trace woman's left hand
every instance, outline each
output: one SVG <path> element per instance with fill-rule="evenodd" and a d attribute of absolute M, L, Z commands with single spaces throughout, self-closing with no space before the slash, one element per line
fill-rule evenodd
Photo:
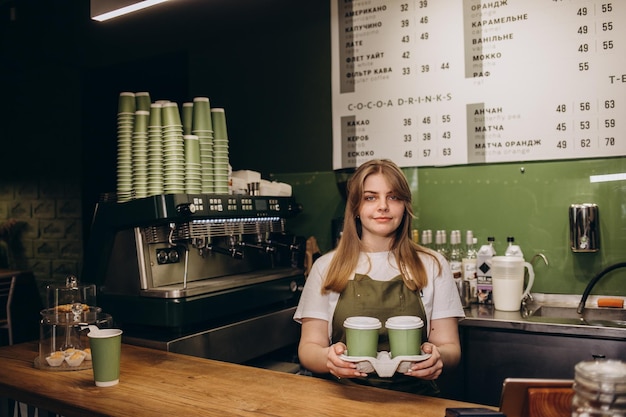
<path fill-rule="evenodd" d="M 412 363 L 409 370 L 404 374 L 427 380 L 435 380 L 440 376 L 443 370 L 443 362 L 438 348 L 434 344 L 426 342 L 422 346 L 422 351 L 426 354 L 431 354 L 431 357 L 423 361 Z"/>

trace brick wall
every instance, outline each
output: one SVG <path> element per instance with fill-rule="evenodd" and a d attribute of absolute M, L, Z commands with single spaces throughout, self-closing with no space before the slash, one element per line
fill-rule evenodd
<path fill-rule="evenodd" d="M 0 224 L 5 223 L 9 218 L 28 223 L 22 238 L 24 252 L 16 256 L 14 267 L 33 271 L 43 296 L 47 284 L 62 284 L 69 273 L 79 276 L 82 267 L 83 251 L 83 243 L 81 197 L 80 184 L 65 180 L 36 180 L 14 181 L 0 179 Z"/>

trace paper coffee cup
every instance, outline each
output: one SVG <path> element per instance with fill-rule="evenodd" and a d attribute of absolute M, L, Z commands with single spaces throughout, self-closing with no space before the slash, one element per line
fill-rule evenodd
<path fill-rule="evenodd" d="M 391 353 L 392 357 L 419 355 L 421 352 L 421 345 L 423 322 L 421 318 L 417 316 L 396 316 L 388 319 L 385 324 L 388 334 Z"/>
<path fill-rule="evenodd" d="M 121 348 L 122 330 L 118 329 L 101 329 L 97 332 L 91 331 L 88 334 L 92 356 L 92 366 L 95 384 L 96 386 L 103 387 L 113 386 L 119 383 L 120 371 Z"/>
<path fill-rule="evenodd" d="M 346 331 L 346 335 L 347 355 L 352 356 L 377 357 L 379 330 L 382 326 L 379 319 L 371 317 L 356 316 L 354 317 L 348 317 L 343 324 Z"/>
<path fill-rule="evenodd" d="M 118 100 L 118 114 L 133 114 L 136 110 L 135 97 L 135 93 L 131 92 L 120 92 Z"/>

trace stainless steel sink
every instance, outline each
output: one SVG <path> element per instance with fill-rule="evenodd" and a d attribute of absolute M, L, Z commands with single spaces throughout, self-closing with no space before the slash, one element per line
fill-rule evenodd
<path fill-rule="evenodd" d="M 585 308 L 582 314 L 577 314 L 577 306 L 558 306 L 542 305 L 532 311 L 528 311 L 524 318 L 529 321 L 547 323 L 579 325 L 606 327 L 626 328 L 626 309 L 600 308 Z"/>

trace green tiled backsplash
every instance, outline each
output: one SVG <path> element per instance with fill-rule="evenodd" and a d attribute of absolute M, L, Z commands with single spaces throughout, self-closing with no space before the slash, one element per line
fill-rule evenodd
<path fill-rule="evenodd" d="M 590 183 L 590 175 L 626 173 L 626 157 L 614 158 L 547 162 L 507 163 L 467 166 L 412 168 L 403 169 L 413 190 L 413 203 L 416 217 L 413 228 L 439 230 L 461 230 L 464 242 L 465 230 L 472 229 L 480 245 L 490 236 L 495 236 L 497 253 L 504 253 L 507 236 L 514 236 L 529 261 L 536 253 L 543 253 L 550 264 L 546 266 L 539 258 L 533 263 L 536 275 L 533 292 L 567 294 L 580 294 L 593 276 L 607 266 L 626 259 L 626 180 Z M 331 172 L 276 174 L 271 178 L 292 184 L 294 196 L 303 207 L 302 213 L 288 221 L 288 228 L 294 233 L 305 236 L 315 236 L 322 251 L 326 252 L 332 248 L 331 227 L 332 219 L 343 216 L 344 204 L 337 187 L 335 173 Z M 574 203 L 595 203 L 599 206 L 600 229 L 600 250 L 595 253 L 573 253 L 569 246 L 569 206 Z M 592 294 L 617 295 L 626 296 L 626 269 L 611 272 L 595 286 Z"/>

